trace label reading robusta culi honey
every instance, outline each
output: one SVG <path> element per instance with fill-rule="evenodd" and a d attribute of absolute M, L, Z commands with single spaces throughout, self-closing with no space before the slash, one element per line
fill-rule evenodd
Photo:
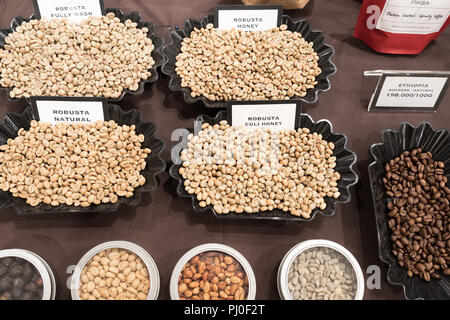
<path fill-rule="evenodd" d="M 109 121 L 106 103 L 104 99 L 84 98 L 77 98 L 69 97 L 65 98 L 61 97 L 32 97 L 31 101 L 34 117 L 36 120 L 54 125 L 61 122 L 65 122 L 70 124 L 75 123 L 79 123 L 83 124 L 94 123 L 97 121 Z"/>
<path fill-rule="evenodd" d="M 287 100 L 281 101 L 249 101 L 229 102 L 228 111 L 229 122 L 234 126 L 243 126 L 249 130 L 262 129 L 269 129 L 273 131 L 291 129 L 295 129 L 299 127 L 300 116 L 301 112 L 301 106 L 300 102 L 291 102 Z"/>
<path fill-rule="evenodd" d="M 282 6 L 278 5 L 245 6 L 245 5 L 226 5 L 222 6 L 216 6 L 214 10 L 215 14 L 215 27 L 222 30 L 234 29 L 248 31 L 262 31 L 274 28 L 281 25 L 282 11 Z"/>
<path fill-rule="evenodd" d="M 98 17 L 104 15 L 104 5 L 103 0 L 33 0 L 37 17 L 39 19 L 45 18 L 48 19 L 66 19 L 71 22 L 79 23 L 91 16 Z"/>

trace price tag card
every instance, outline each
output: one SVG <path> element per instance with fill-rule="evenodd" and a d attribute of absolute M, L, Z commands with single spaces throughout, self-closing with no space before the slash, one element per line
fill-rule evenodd
<path fill-rule="evenodd" d="M 450 74 L 440 73 L 433 74 L 432 72 L 418 73 L 409 73 L 408 72 L 391 74 L 387 73 L 382 74 L 374 93 L 369 104 L 368 111 L 378 111 L 409 112 L 413 111 L 418 112 L 434 112 L 439 104 L 445 93 L 447 87 Z"/>
<path fill-rule="evenodd" d="M 48 19 L 66 19 L 71 22 L 79 23 L 91 16 L 98 17 L 104 15 L 105 13 L 103 0 L 33 0 L 37 19 L 45 18 Z"/>
<path fill-rule="evenodd" d="M 109 121 L 106 99 L 98 98 L 68 97 L 31 97 L 31 103 L 35 119 L 38 121 L 49 123 L 53 125 L 61 122 L 86 124 L 98 121 Z"/>
<path fill-rule="evenodd" d="M 228 122 L 234 126 L 243 126 L 248 129 L 252 130 L 257 129 L 270 129 L 274 131 L 299 128 L 301 111 L 301 104 L 299 101 L 281 100 L 277 101 L 273 100 L 268 100 L 266 101 L 237 101 L 229 102 L 228 107 Z"/>
<path fill-rule="evenodd" d="M 257 5 L 253 6 L 239 5 L 223 5 L 214 7 L 215 19 L 215 28 L 223 30 L 235 29 L 247 31 L 262 31 L 271 29 L 281 25 L 282 17 L 282 5 Z"/>

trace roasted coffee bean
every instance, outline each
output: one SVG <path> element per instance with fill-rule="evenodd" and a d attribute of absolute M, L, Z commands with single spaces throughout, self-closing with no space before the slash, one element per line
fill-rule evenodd
<path fill-rule="evenodd" d="M 21 278 L 17 278 L 13 280 L 13 286 L 19 288 L 23 288 L 24 286 L 24 280 Z"/>
<path fill-rule="evenodd" d="M 11 276 L 18 277 L 16 276 L 21 276 L 23 272 L 23 267 L 21 266 L 13 266 L 9 268 L 9 272 Z"/>
<path fill-rule="evenodd" d="M 12 289 L 13 285 L 13 281 L 10 277 L 6 276 L 8 277 L 3 277 L 0 281 L 0 291 L 7 291 L 11 289 Z"/>
<path fill-rule="evenodd" d="M 424 272 L 425 271 L 425 267 L 422 263 L 418 263 L 417 265 L 416 263 L 416 267 L 420 272 Z"/>
<path fill-rule="evenodd" d="M 2 276 L 6 273 L 8 272 L 8 267 L 2 264 L 1 266 L 0 264 L 0 276 Z"/>
<path fill-rule="evenodd" d="M 30 265 L 26 265 L 24 268 L 23 276 L 24 280 L 30 280 L 32 278 L 35 273 L 35 272 L 34 268 Z"/>
<path fill-rule="evenodd" d="M 23 289 L 18 287 L 14 287 L 11 292 L 12 295 L 14 299 L 18 299 L 22 296 L 23 292 Z"/>
<path fill-rule="evenodd" d="M 0 300 L 12 300 L 12 297 L 11 293 L 7 292 L 6 292 L 0 296 Z"/>
<path fill-rule="evenodd" d="M 398 261 L 399 265 L 407 269 L 408 276 L 418 275 L 426 281 L 440 278 L 440 274 L 448 275 L 448 265 L 450 249 L 450 206 L 450 189 L 448 185 L 448 178 L 445 174 L 445 164 L 441 161 L 434 161 L 430 152 L 426 152 L 418 148 L 410 151 L 406 151 L 385 164 L 386 173 L 383 180 L 388 200 L 387 206 L 389 219 L 388 224 L 391 231 L 392 250 Z"/>
<path fill-rule="evenodd" d="M 432 275 L 431 273 L 431 278 L 436 279 L 440 279 L 440 275 L 437 273 L 433 273 Z"/>
<path fill-rule="evenodd" d="M 1 261 L 1 264 L 6 265 L 4 266 L 10 267 L 8 266 L 14 262 L 13 258 L 9 257 L 5 257 L 7 258 L 3 258 Z"/>
<path fill-rule="evenodd" d="M 22 297 L 22 300 L 28 300 L 26 301 L 32 300 L 36 300 L 36 299 L 32 293 L 30 292 L 25 292 Z"/>
<path fill-rule="evenodd" d="M 40 300 L 43 296 L 42 288 L 43 284 L 42 278 L 39 272 L 32 264 L 25 260 L 20 258 L 12 258 L 9 257 L 0 259 L 0 300 Z"/>

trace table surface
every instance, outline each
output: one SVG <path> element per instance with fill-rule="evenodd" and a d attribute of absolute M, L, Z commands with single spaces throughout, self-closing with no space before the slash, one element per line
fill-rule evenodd
<path fill-rule="evenodd" d="M 137 243 L 148 250 L 158 265 L 161 279 L 160 299 L 169 299 L 169 281 L 172 270 L 179 258 L 188 250 L 203 243 L 223 243 L 240 251 L 252 265 L 257 279 L 257 299 L 278 299 L 276 276 L 280 261 L 290 248 L 301 241 L 320 238 L 334 241 L 348 248 L 359 262 L 367 279 L 366 268 L 373 264 L 381 267 L 381 289 L 365 290 L 364 299 L 404 299 L 402 287 L 390 285 L 386 280 L 386 266 L 378 257 L 377 236 L 368 176 L 369 146 L 380 141 L 383 129 L 398 129 L 400 123 L 406 121 L 415 125 L 427 120 L 437 129 L 448 129 L 450 114 L 450 93 L 445 96 L 436 113 L 368 113 L 360 101 L 362 74 L 364 70 L 385 69 L 430 70 L 450 70 L 450 35 L 448 30 L 438 39 L 434 41 L 418 56 L 390 55 L 376 53 L 352 36 L 361 1 L 351 0 L 312 0 L 305 9 L 286 12 L 295 18 L 306 17 L 313 28 L 324 31 L 326 42 L 335 48 L 336 53 L 332 59 L 338 71 L 331 79 L 331 90 L 319 94 L 318 103 L 303 106 L 305 111 L 315 120 L 330 119 L 335 131 L 348 135 L 348 148 L 356 152 L 358 159 L 355 168 L 361 180 L 352 190 L 352 201 L 345 205 L 338 205 L 335 216 L 330 217 L 318 216 L 310 223 L 291 223 L 268 221 L 219 220 L 209 213 L 197 213 L 192 210 L 190 201 L 176 196 L 173 182 L 166 171 L 160 177 L 160 185 L 154 192 L 145 195 L 138 208 L 121 207 L 117 213 L 49 216 L 19 216 L 11 209 L 0 211 L 0 248 L 21 248 L 33 251 L 41 256 L 51 265 L 57 279 L 57 299 L 70 299 L 70 292 L 66 285 L 71 269 L 88 250 L 104 241 L 125 240 Z M 168 90 L 168 77 L 163 76 L 157 83 L 147 86 L 144 94 L 138 97 L 128 96 L 119 104 L 125 109 L 139 109 L 144 120 L 154 122 L 157 126 L 156 136 L 163 139 L 168 146 L 163 153 L 165 161 L 170 161 L 170 149 L 176 142 L 170 142 L 171 133 L 178 128 L 192 127 L 194 118 L 201 114 L 215 115 L 216 110 L 207 109 L 200 103 L 189 105 L 185 103 L 181 94 Z M 129 1 L 105 0 L 105 6 L 122 8 L 125 12 L 140 11 L 144 21 L 154 21 L 158 27 L 158 32 L 163 35 L 176 25 L 182 26 L 186 18 L 200 18 L 209 13 L 215 4 L 236 4 L 240 1 L 194 0 L 135 0 Z M 32 1 L 0 0 L 0 28 L 7 28 L 15 16 L 29 16 L 33 13 Z M 9 102 L 3 90 L 0 94 L 0 115 L 9 112 L 21 112 L 26 106 L 25 101 Z"/>

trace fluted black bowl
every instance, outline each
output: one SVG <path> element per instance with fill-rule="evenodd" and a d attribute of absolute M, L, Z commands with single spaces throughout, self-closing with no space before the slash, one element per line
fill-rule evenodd
<path fill-rule="evenodd" d="M 152 68 L 148 70 L 152 74 L 147 80 L 140 80 L 139 87 L 136 91 L 125 89 L 119 98 L 107 98 L 107 101 L 112 103 L 121 101 L 127 93 L 128 94 L 138 96 L 144 93 L 144 88 L 146 83 L 155 83 L 159 78 L 158 68 L 163 64 L 164 59 L 160 52 L 163 46 L 163 40 L 159 37 L 155 35 L 155 24 L 152 22 L 143 22 L 140 12 L 133 12 L 129 14 L 122 13 L 122 10 L 115 8 L 105 8 L 105 14 L 112 12 L 119 18 L 122 23 L 129 19 L 137 24 L 137 28 L 142 28 L 146 27 L 149 30 L 147 35 L 152 41 L 155 48 L 154 49 L 151 54 L 155 62 Z M 34 14 L 29 18 L 17 17 L 12 20 L 11 25 L 9 29 L 0 29 L 0 48 L 4 48 L 5 44 L 5 40 L 8 35 L 13 32 L 24 22 L 28 22 L 31 20 L 36 19 L 36 14 Z M 6 90 L 8 99 L 13 101 L 21 99 L 25 99 L 29 102 L 29 98 L 10 98 L 10 92 L 13 88 L 7 88 L 0 86 L 0 90 Z"/>
<path fill-rule="evenodd" d="M 408 123 L 402 123 L 398 131 L 388 130 L 383 131 L 382 136 L 383 142 L 372 145 L 369 151 L 375 160 L 369 166 L 369 174 L 375 213 L 378 236 L 379 250 L 380 259 L 388 265 L 387 279 L 390 284 L 403 286 L 404 294 L 407 299 L 450 299 L 450 280 L 448 276 L 443 276 L 438 280 L 432 278 L 430 282 L 426 282 L 418 276 L 408 277 L 406 270 L 399 265 L 397 259 L 392 253 L 391 232 L 388 225 L 387 206 L 389 199 L 386 195 L 384 185 L 382 179 L 385 175 L 385 163 L 398 156 L 404 151 L 420 147 L 425 152 L 431 152 L 434 160 L 443 161 L 445 165 L 445 174 L 450 182 L 450 134 L 448 130 L 443 130 L 437 131 L 432 128 L 431 124 L 425 122 L 416 127 Z"/>
<path fill-rule="evenodd" d="M 211 205 L 204 208 L 200 207 L 195 194 L 191 195 L 187 193 L 184 187 L 184 180 L 178 172 L 182 165 L 175 163 L 169 168 L 169 173 L 177 182 L 176 192 L 180 197 L 191 198 L 193 209 L 197 212 L 211 211 L 217 218 L 230 219 L 258 219 L 275 220 L 298 221 L 311 221 L 319 213 L 325 216 L 334 216 L 336 203 L 347 203 L 351 201 L 350 187 L 356 184 L 358 180 L 358 175 L 354 172 L 353 167 L 357 159 L 356 154 L 346 148 L 347 138 L 344 134 L 333 133 L 331 123 L 327 120 L 321 120 L 315 123 L 308 114 L 301 114 L 299 128 L 307 128 L 316 133 L 321 134 L 324 140 L 336 144 L 332 154 L 337 158 L 335 170 L 340 173 L 341 177 L 337 186 L 341 196 L 337 199 L 325 197 L 326 209 L 322 210 L 316 208 L 308 219 L 301 217 L 294 216 L 281 210 L 276 210 L 247 214 L 249 213 L 238 213 L 218 214 Z M 204 115 L 199 116 L 196 121 L 199 124 L 205 123 L 216 124 L 223 120 L 227 120 L 227 113 L 224 111 L 220 111 L 215 118 Z M 173 147 L 172 152 L 172 159 L 179 158 L 181 151 L 187 147 L 187 136 L 184 136 L 182 141 Z M 191 133 L 195 131 L 192 129 L 186 129 Z"/>
<path fill-rule="evenodd" d="M 176 57 L 181 51 L 181 45 L 184 38 L 189 37 L 194 28 L 206 28 L 206 25 L 210 23 L 214 24 L 215 15 L 207 15 L 200 21 L 193 19 L 186 20 L 183 29 L 173 31 L 171 35 L 172 43 L 167 45 L 163 49 L 165 60 L 161 70 L 165 74 L 171 77 L 169 88 L 173 91 L 182 91 L 184 99 L 187 103 L 194 103 L 201 100 L 207 108 L 226 108 L 227 101 L 211 101 L 203 96 L 192 98 L 190 88 L 181 86 L 181 77 L 176 73 L 175 69 Z M 313 47 L 319 57 L 318 65 L 322 70 L 321 74 L 316 77 L 317 84 L 313 89 L 308 89 L 305 97 L 294 96 L 290 100 L 300 100 L 309 103 L 313 103 L 317 101 L 319 92 L 329 90 L 331 86 L 330 82 L 328 78 L 336 72 L 336 66 L 329 60 L 334 53 L 334 48 L 326 44 L 322 32 L 318 31 L 313 31 L 310 27 L 309 22 L 305 20 L 294 21 L 287 15 L 282 15 L 282 24 L 286 24 L 289 30 L 301 33 L 306 40 L 314 43 Z"/>
<path fill-rule="evenodd" d="M 138 206 L 143 192 L 150 192 L 156 189 L 158 185 L 157 175 L 163 172 L 166 166 L 161 154 L 165 146 L 162 140 L 155 138 L 154 134 L 156 130 L 155 124 L 143 122 L 140 114 L 138 110 L 124 111 L 117 105 L 108 105 L 108 111 L 109 119 L 114 121 L 121 125 L 136 125 L 136 134 L 143 134 L 145 139 L 142 145 L 143 148 L 150 148 L 152 151 L 146 160 L 146 167 L 141 173 L 146 179 L 145 184 L 135 189 L 133 197 L 130 198 L 120 197 L 117 203 L 109 203 L 96 205 L 92 205 L 88 207 L 78 207 L 63 205 L 55 207 L 48 205 L 42 203 L 35 207 L 28 205 L 24 199 L 14 198 L 11 193 L 0 190 L 0 209 L 5 209 L 11 206 L 15 209 L 18 214 L 68 213 L 103 212 L 115 212 L 123 204 L 131 206 Z M 35 119 L 30 107 L 27 107 L 22 114 L 12 113 L 8 113 L 3 116 L 3 120 L 0 124 L 0 145 L 6 144 L 8 139 L 13 139 L 18 136 L 19 129 L 23 128 L 27 131 L 30 127 L 30 122 Z"/>

